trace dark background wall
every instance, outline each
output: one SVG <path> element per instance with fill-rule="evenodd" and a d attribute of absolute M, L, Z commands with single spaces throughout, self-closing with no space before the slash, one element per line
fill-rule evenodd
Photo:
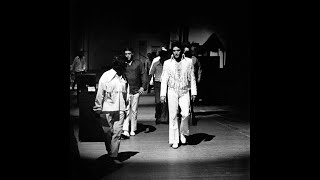
<path fill-rule="evenodd" d="M 169 44 L 171 39 L 181 31 L 181 27 L 186 27 L 188 35 L 184 34 L 188 41 L 198 43 L 201 45 L 206 42 L 210 35 L 215 33 L 225 47 L 226 51 L 226 66 L 222 69 L 208 66 L 203 69 L 207 80 L 202 83 L 210 90 L 202 92 L 207 95 L 208 99 L 226 104 L 243 104 L 248 105 L 250 98 L 250 76 L 251 54 L 252 43 L 251 40 L 251 5 L 249 1 L 234 2 L 222 1 L 195 1 L 191 3 L 169 2 L 165 5 L 164 2 L 147 2 L 143 3 L 131 2 L 100 3 L 91 1 L 82 1 L 70 0 L 70 65 L 74 57 L 74 53 L 78 48 L 83 48 L 89 63 L 89 70 L 98 71 L 102 69 L 110 63 L 113 55 L 120 53 L 125 46 L 131 46 L 134 50 L 134 57 L 144 61 L 147 52 L 151 52 L 153 47 Z M 216 62 L 211 62 L 213 67 Z"/>

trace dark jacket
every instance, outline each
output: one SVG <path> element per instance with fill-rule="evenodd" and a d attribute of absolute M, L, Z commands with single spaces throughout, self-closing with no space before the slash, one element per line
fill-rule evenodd
<path fill-rule="evenodd" d="M 130 94 L 134 94 L 138 93 L 138 90 L 142 87 L 143 87 L 145 91 L 147 88 L 147 74 L 143 64 L 140 60 L 136 60 L 134 58 L 131 65 L 127 64 L 125 75 L 129 84 L 130 88 Z"/>

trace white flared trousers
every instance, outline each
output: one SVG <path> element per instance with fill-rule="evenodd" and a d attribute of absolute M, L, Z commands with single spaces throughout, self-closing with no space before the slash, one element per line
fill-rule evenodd
<path fill-rule="evenodd" d="M 130 127 L 131 131 L 132 132 L 137 130 L 137 118 L 138 108 L 139 98 L 140 94 L 138 93 L 134 94 L 130 94 L 129 96 L 130 100 L 130 106 L 128 112 L 127 110 L 127 115 L 124 121 L 123 126 L 123 130 L 125 131 L 129 131 L 129 123 L 130 121 L 131 129 Z"/>
<path fill-rule="evenodd" d="M 174 91 L 170 89 L 168 89 L 168 99 L 169 119 L 169 144 L 178 143 L 179 143 L 180 138 L 180 134 L 187 135 L 189 135 L 189 123 L 188 125 L 189 111 L 190 101 L 189 92 L 186 93 L 181 96 Z M 181 113 L 181 122 L 180 125 L 177 117 L 178 109 L 178 108 L 180 105 Z"/>

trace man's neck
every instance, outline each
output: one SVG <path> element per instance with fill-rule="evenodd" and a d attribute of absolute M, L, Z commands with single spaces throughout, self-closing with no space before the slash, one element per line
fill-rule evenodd
<path fill-rule="evenodd" d="M 175 62 L 180 62 L 182 58 L 181 57 L 175 58 L 175 57 L 173 58 L 177 61 Z"/>
<path fill-rule="evenodd" d="M 129 63 L 127 64 L 131 65 L 133 61 L 132 59 L 126 63 Z"/>

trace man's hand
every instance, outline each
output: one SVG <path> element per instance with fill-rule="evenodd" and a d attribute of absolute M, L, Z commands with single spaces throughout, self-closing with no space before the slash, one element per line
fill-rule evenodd
<path fill-rule="evenodd" d="M 192 101 L 194 102 L 196 98 L 196 95 L 192 95 L 191 98 Z"/>
<path fill-rule="evenodd" d="M 100 110 L 93 110 L 94 114 L 95 117 L 98 118 L 101 116 L 99 115 L 103 112 Z"/>
<path fill-rule="evenodd" d="M 95 112 L 93 113 L 100 114 L 103 112 L 101 110 L 92 110 Z"/>
<path fill-rule="evenodd" d="M 160 102 L 163 103 L 167 102 L 166 101 L 166 96 L 161 96 L 160 98 Z"/>
<path fill-rule="evenodd" d="M 142 87 L 140 87 L 139 92 L 140 95 L 144 93 L 144 88 Z"/>

